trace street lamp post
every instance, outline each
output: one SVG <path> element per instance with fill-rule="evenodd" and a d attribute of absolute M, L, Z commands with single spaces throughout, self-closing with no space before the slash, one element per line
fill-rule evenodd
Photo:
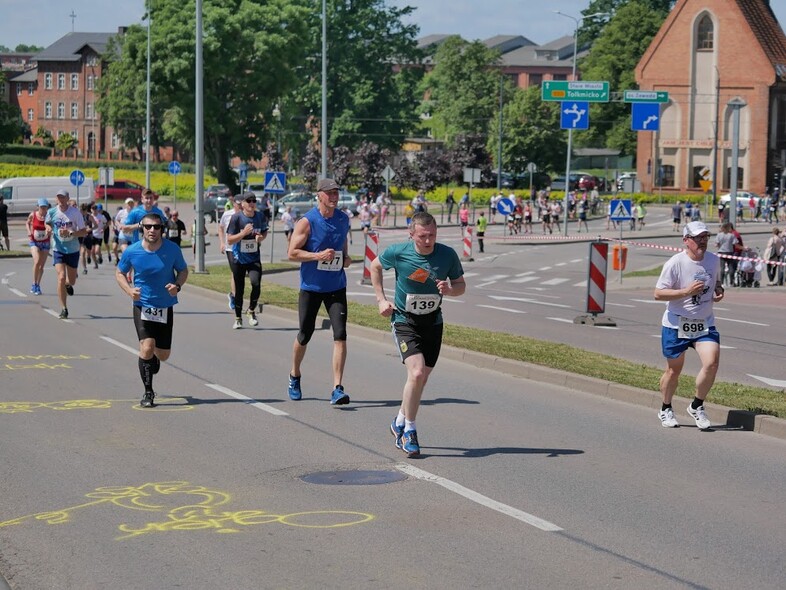
<path fill-rule="evenodd" d="M 741 97 L 736 97 L 728 102 L 727 106 L 733 109 L 731 169 L 730 174 L 730 181 L 729 220 L 732 225 L 736 225 L 738 172 L 739 147 L 740 127 L 740 110 L 748 104 Z"/>
<path fill-rule="evenodd" d="M 150 188 L 150 150 L 151 116 L 150 108 L 151 98 L 151 15 L 151 2 L 147 3 L 147 29 L 146 84 L 146 123 L 145 146 L 145 169 L 146 177 L 145 186 Z"/>
<path fill-rule="evenodd" d="M 277 147 L 277 151 L 280 157 L 281 153 L 281 134 L 280 130 L 281 118 L 281 111 L 278 103 L 277 102 L 272 112 L 272 115 L 276 121 Z"/>
<path fill-rule="evenodd" d="M 322 0 L 322 58 L 321 111 L 321 168 L 320 179 L 327 177 L 327 19 L 326 0 Z"/>
<path fill-rule="evenodd" d="M 568 130 L 568 139 L 566 161 L 565 184 L 565 194 L 563 204 L 564 214 L 564 235 L 568 235 L 569 198 L 572 146 L 572 139 L 573 131 L 570 127 Z M 583 15 L 580 19 L 557 10 L 553 12 L 572 20 L 575 22 L 574 36 L 574 47 L 572 59 L 572 72 L 571 81 L 576 80 L 578 30 L 581 21 L 585 19 L 601 16 L 608 16 L 608 13 L 602 12 Z"/>

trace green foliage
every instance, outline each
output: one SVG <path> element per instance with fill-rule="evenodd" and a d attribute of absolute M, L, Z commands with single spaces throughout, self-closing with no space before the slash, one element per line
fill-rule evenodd
<path fill-rule="evenodd" d="M 559 102 L 541 101 L 540 88 L 534 87 L 525 90 L 516 89 L 503 107 L 503 170 L 515 173 L 524 173 L 529 162 L 534 162 L 540 170 L 558 170 L 565 165 L 566 141 L 565 133 L 560 128 Z M 498 121 L 493 120 L 487 145 L 490 152 L 496 156 Z"/>
<path fill-rule="evenodd" d="M 0 146 L 19 140 L 22 135 L 22 128 L 23 122 L 19 107 L 0 100 Z"/>
<path fill-rule="evenodd" d="M 415 130 L 419 122 L 413 107 L 420 100 L 415 90 L 423 71 L 419 68 L 391 68 L 392 63 L 417 63 L 420 59 L 417 44 L 417 25 L 405 25 L 401 20 L 414 10 L 387 6 L 383 0 L 331 0 L 327 3 L 328 75 L 327 81 L 329 129 L 329 144 L 334 147 L 340 145 L 355 148 L 363 142 L 372 142 L 383 148 L 397 148 L 403 138 Z M 321 113 L 321 16 L 314 2 L 310 2 L 312 17 L 309 36 L 307 40 L 309 58 L 302 63 L 301 79 L 306 83 L 297 92 L 295 99 L 303 118 Z"/>
<path fill-rule="evenodd" d="M 635 68 L 665 18 L 665 13 L 651 8 L 645 0 L 631 0 L 619 8 L 592 46 L 592 51 L 580 64 L 581 75 L 584 80 L 608 80 L 612 89 L 637 89 L 635 81 Z M 630 130 L 630 107 L 625 102 L 593 103 L 589 114 L 593 123 L 588 130 L 575 135 L 577 146 L 605 147 L 620 149 L 623 156 L 636 154 L 636 132 Z"/>
<path fill-rule="evenodd" d="M 355 150 L 354 157 L 354 163 L 357 170 L 359 184 L 373 192 L 379 192 L 383 185 L 382 172 L 387 164 L 392 159 L 389 150 L 380 148 L 380 146 L 370 142 L 364 142 Z"/>
<path fill-rule="evenodd" d="M 491 159 L 484 145 L 485 136 L 480 134 L 459 134 L 455 139 L 452 146 L 447 155 L 450 164 L 449 179 L 458 182 L 463 182 L 463 172 L 465 168 L 475 168 L 480 169 L 482 182 L 489 182 L 491 178 Z M 446 178 L 439 183 L 445 182 Z"/>
<path fill-rule="evenodd" d="M 6 145 L 0 147 L 0 155 L 4 155 L 41 160 L 46 160 L 51 154 L 51 149 L 47 147 L 35 145 Z"/>
<path fill-rule="evenodd" d="M 22 44 L 18 44 L 14 50 L 14 52 L 19 53 L 37 53 L 43 51 L 44 48 L 39 46 L 33 45 Z"/>
<path fill-rule="evenodd" d="M 609 16 L 601 16 L 588 19 L 582 20 L 579 32 L 579 42 L 583 45 L 590 45 L 593 41 L 599 37 L 604 27 L 618 10 L 633 1 L 640 2 L 655 11 L 667 14 L 674 5 L 676 0 L 591 0 L 587 9 L 582 11 L 582 15 L 588 15 L 600 13 L 605 13 Z"/>
<path fill-rule="evenodd" d="M 51 148 L 55 145 L 54 139 L 50 131 L 43 127 L 44 126 L 39 126 L 35 133 L 34 137 L 42 140 L 44 145 Z"/>
<path fill-rule="evenodd" d="M 460 134 L 478 134 L 487 135 L 490 122 L 498 111 L 498 97 L 499 73 L 493 66 L 499 63 L 499 53 L 488 48 L 480 41 L 469 43 L 456 36 L 447 39 L 436 52 L 434 69 L 424 78 L 421 87 L 422 95 L 430 95 L 430 100 L 423 104 L 423 110 L 430 112 L 433 118 L 433 130 L 444 129 L 444 137 L 451 145 Z"/>
<path fill-rule="evenodd" d="M 67 150 L 73 147 L 76 143 L 75 138 L 69 134 L 65 133 L 58 137 L 55 143 L 56 149 L 63 151 Z"/>

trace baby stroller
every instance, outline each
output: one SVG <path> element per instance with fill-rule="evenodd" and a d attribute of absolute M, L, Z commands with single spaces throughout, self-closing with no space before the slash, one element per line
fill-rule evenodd
<path fill-rule="evenodd" d="M 755 260 L 759 257 L 758 249 L 745 248 L 740 255 L 743 259 L 739 261 L 737 272 L 737 284 L 741 287 L 756 288 L 760 288 L 761 273 L 763 266 L 763 262 Z"/>

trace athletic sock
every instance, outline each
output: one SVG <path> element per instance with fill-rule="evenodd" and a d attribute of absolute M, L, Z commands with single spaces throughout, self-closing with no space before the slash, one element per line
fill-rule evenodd
<path fill-rule="evenodd" d="M 704 405 L 704 400 L 699 399 L 696 396 L 691 404 L 691 408 L 695 410 Z"/>
<path fill-rule="evenodd" d="M 662 404 L 662 407 L 661 411 L 664 411 L 668 409 L 672 408 L 672 404 L 671 403 L 667 404 L 663 403 L 665 404 Z"/>
<path fill-rule="evenodd" d="M 153 390 L 152 386 L 153 376 L 153 363 L 152 359 L 143 359 L 139 356 L 138 361 L 139 370 L 142 381 L 145 388 L 145 392 L 152 392 Z"/>
<path fill-rule="evenodd" d="M 396 426 L 399 427 L 403 427 L 405 424 L 405 416 L 404 414 L 400 409 L 395 420 Z"/>
<path fill-rule="evenodd" d="M 416 425 L 415 421 L 413 421 L 405 420 L 405 426 L 404 431 L 407 432 L 411 431 L 416 430 Z"/>
<path fill-rule="evenodd" d="M 158 373 L 160 369 L 160 360 L 154 353 L 154 355 L 151 360 L 151 361 L 153 365 L 153 373 L 154 375 Z"/>

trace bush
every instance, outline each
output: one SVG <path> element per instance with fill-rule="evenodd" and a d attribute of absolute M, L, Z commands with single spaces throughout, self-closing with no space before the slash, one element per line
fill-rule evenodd
<path fill-rule="evenodd" d="M 0 146 L 0 156 L 9 156 L 24 157 L 36 160 L 47 160 L 51 154 L 51 149 L 45 146 L 33 145 L 21 145 L 16 144 L 12 145 Z"/>

